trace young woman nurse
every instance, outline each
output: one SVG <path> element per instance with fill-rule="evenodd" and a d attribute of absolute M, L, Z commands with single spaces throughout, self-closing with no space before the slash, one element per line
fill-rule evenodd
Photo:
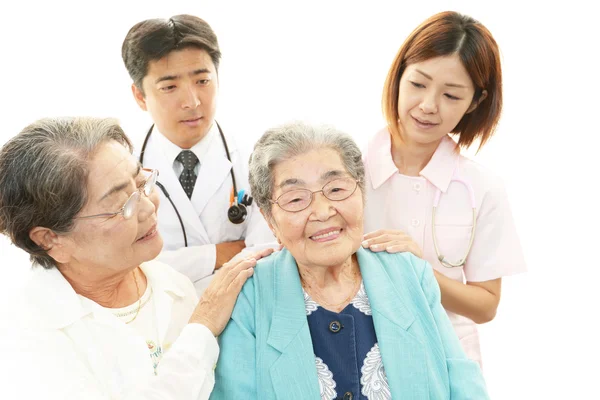
<path fill-rule="evenodd" d="M 491 34 L 483 25 L 471 18 L 454 12 L 443 12 L 430 17 L 411 33 L 399 50 L 388 73 L 383 94 L 383 111 L 388 125 L 371 139 L 365 152 L 367 202 L 365 216 L 365 246 L 374 251 L 400 252 L 409 251 L 430 262 L 442 293 L 442 304 L 447 311 L 460 340 L 468 356 L 481 364 L 480 346 L 476 325 L 490 321 L 494 318 L 500 299 L 502 277 L 525 271 L 525 263 L 503 184 L 486 169 L 461 155 L 460 148 L 467 148 L 477 140 L 481 148 L 492 135 L 500 117 L 502 105 L 502 77 L 498 46 Z"/>

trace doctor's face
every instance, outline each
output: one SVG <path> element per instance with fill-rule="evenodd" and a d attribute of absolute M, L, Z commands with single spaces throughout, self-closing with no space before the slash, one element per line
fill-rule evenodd
<path fill-rule="evenodd" d="M 163 242 L 157 230 L 157 210 L 159 203 L 159 196 L 156 189 L 148 196 L 141 192 L 136 210 L 128 220 L 122 215 L 77 219 L 73 230 L 68 234 L 70 257 L 67 263 L 72 266 L 81 265 L 98 268 L 116 273 L 137 266 L 146 261 L 154 259 L 161 251 Z M 148 176 L 139 168 L 139 164 L 126 148 L 116 141 L 109 141 L 99 147 L 89 164 L 88 191 L 88 202 L 77 216 L 81 217 L 119 211 L 136 189 L 142 187 Z"/>
<path fill-rule="evenodd" d="M 173 51 L 163 58 L 149 63 L 148 72 L 143 81 L 144 94 L 133 84 L 132 89 L 135 98 L 140 108 L 149 112 L 158 130 L 172 142 L 181 148 L 188 149 L 192 147 L 206 135 L 212 126 L 216 108 L 218 89 L 218 81 L 217 72 L 211 58 L 207 52 L 197 48 L 192 47 Z"/>
<path fill-rule="evenodd" d="M 422 145 L 432 144 L 436 146 L 443 137 L 454 129 L 466 113 L 474 110 L 476 105 L 472 102 L 475 90 L 474 85 L 467 71 L 457 55 L 438 57 L 408 65 L 405 70 L 400 80 L 398 103 L 398 110 L 401 136 L 404 143 Z"/>
<path fill-rule="evenodd" d="M 363 232 L 363 199 L 361 190 L 358 186 L 353 194 L 344 200 L 338 201 L 329 200 L 320 192 L 313 194 L 313 199 L 308 208 L 297 212 L 285 211 L 276 204 L 272 204 L 272 216 L 269 223 L 275 234 L 281 242 L 291 253 L 298 264 L 307 267 L 315 266 L 320 267 L 339 266 L 355 253 L 361 244 Z M 347 172 L 337 151 L 327 148 L 312 151 L 279 163 L 274 170 L 274 192 L 272 198 L 274 201 L 284 194 L 299 189 L 307 189 L 311 191 L 321 191 L 326 184 L 332 187 L 345 187 L 334 182 L 340 178 L 353 179 Z M 339 193 L 338 188 L 327 193 Z M 292 196 L 292 201 L 289 207 L 293 207 L 293 200 L 298 197 Z"/>

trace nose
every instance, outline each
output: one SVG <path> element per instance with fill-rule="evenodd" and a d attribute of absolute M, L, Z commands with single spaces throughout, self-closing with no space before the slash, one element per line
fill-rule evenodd
<path fill-rule="evenodd" d="M 183 88 L 182 107 L 184 109 L 194 109 L 198 107 L 201 103 L 200 99 L 196 92 L 192 86 L 187 86 Z"/>
<path fill-rule="evenodd" d="M 437 101 L 435 94 L 433 91 L 428 91 L 423 98 L 419 106 L 420 110 L 425 114 L 433 114 L 437 113 L 438 110 Z"/>
<path fill-rule="evenodd" d="M 149 197 L 142 193 L 140 199 L 138 203 L 138 219 L 140 222 L 152 216 L 156 212 L 160 202 L 158 193 L 156 187 Z"/>
<path fill-rule="evenodd" d="M 334 216 L 337 212 L 331 201 L 325 197 L 322 191 L 313 193 L 312 205 L 310 205 L 313 218 L 319 221 L 325 221 Z"/>

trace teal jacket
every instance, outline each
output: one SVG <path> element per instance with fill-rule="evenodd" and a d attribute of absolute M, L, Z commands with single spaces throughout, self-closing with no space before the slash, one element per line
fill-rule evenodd
<path fill-rule="evenodd" d="M 364 284 L 371 306 L 374 324 L 385 370 L 393 399 L 453 399 L 489 399 L 479 365 L 467 359 L 440 300 L 440 290 L 428 263 L 408 253 L 393 254 L 372 252 L 359 248 L 357 255 Z M 231 320 L 219 338 L 221 350 L 216 370 L 215 387 L 210 398 L 214 400 L 255 399 L 317 400 L 321 398 L 312 343 L 305 310 L 304 298 L 296 262 L 286 249 L 259 262 L 253 276 L 245 284 L 235 306 Z"/>

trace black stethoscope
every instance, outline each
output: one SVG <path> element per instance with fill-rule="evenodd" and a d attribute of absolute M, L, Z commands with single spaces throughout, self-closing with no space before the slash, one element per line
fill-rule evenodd
<path fill-rule="evenodd" d="M 235 224 L 240 224 L 244 222 L 248 214 L 247 207 L 251 205 L 254 199 L 243 191 L 238 194 L 233 166 L 227 143 L 220 125 L 215 121 L 221 137 L 226 153 L 228 159 L 232 165 L 230 173 L 233 185 L 232 192 L 230 199 L 230 207 L 227 213 L 229 221 Z M 173 207 L 179 220 L 183 235 L 185 247 L 188 247 L 187 236 L 183 221 L 177 208 L 165 187 L 158 180 L 156 184 L 162 191 Z M 152 124 L 145 137 L 141 150 L 139 158 L 139 162 L 143 165 L 144 155 L 148 141 L 151 135 L 154 125 Z"/>

